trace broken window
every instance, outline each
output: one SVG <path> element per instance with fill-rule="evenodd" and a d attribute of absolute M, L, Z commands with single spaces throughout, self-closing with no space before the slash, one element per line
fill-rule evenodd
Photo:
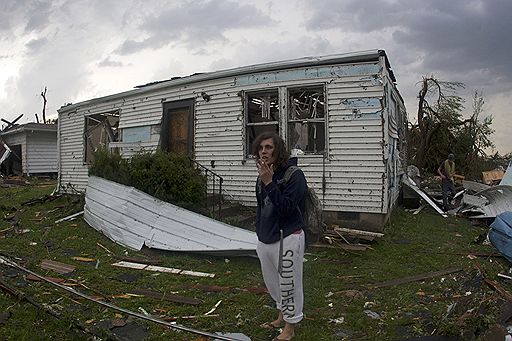
<path fill-rule="evenodd" d="M 320 154 L 324 152 L 325 146 L 325 114 L 326 108 L 324 90 L 323 86 L 307 87 L 288 89 L 288 146 L 290 150 L 296 149 L 299 154 Z"/>
<path fill-rule="evenodd" d="M 84 155 L 84 162 L 88 164 L 92 162 L 94 158 L 94 152 L 100 148 L 109 149 L 109 142 L 117 142 L 119 139 L 119 112 L 117 111 L 101 114 L 96 114 L 85 116 L 84 144 L 85 148 Z"/>
<path fill-rule="evenodd" d="M 278 133 L 279 129 L 279 110 L 278 91 L 276 90 L 246 93 L 246 102 L 247 124 L 246 128 L 247 136 L 247 149 L 250 155 L 252 144 L 255 138 L 260 134 L 267 131 L 273 131 Z"/>

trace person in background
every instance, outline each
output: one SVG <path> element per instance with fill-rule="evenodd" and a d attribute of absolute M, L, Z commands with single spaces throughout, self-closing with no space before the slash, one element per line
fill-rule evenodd
<path fill-rule="evenodd" d="M 441 176 L 442 184 L 443 208 L 444 211 L 448 211 L 450 208 L 450 203 L 452 198 L 455 193 L 454 179 L 455 171 L 455 161 L 454 163 L 455 158 L 454 154 L 450 153 L 445 161 L 442 162 L 437 171 L 440 176 Z"/>
<path fill-rule="evenodd" d="M 280 136 L 273 132 L 265 132 L 256 137 L 252 147 L 252 153 L 255 157 L 259 176 L 256 185 L 257 210 L 256 231 L 258 239 L 257 254 L 260 261 L 264 282 L 278 310 L 278 315 L 275 321 L 264 324 L 268 327 L 275 328 L 283 327 L 282 333 L 273 340 L 292 340 L 295 332 L 295 327 L 303 318 L 303 260 L 305 244 L 304 223 L 301 212 L 304 212 L 304 199 L 307 188 L 305 176 L 301 170 L 295 171 L 285 185 L 283 178 L 288 167 L 296 164 L 297 158 L 290 158 L 283 141 Z"/>

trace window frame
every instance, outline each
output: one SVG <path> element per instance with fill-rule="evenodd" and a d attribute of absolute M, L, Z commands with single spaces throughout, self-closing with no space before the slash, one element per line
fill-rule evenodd
<path fill-rule="evenodd" d="M 244 139 L 245 159 L 253 159 L 254 157 L 252 154 L 252 142 L 249 138 L 250 135 L 248 131 L 248 127 L 255 126 L 268 126 L 277 125 L 277 132 L 280 133 L 282 124 L 281 116 L 282 112 L 280 102 L 281 104 L 280 87 L 270 87 L 268 88 L 262 88 L 251 90 L 247 90 L 242 92 L 243 107 L 244 115 Z M 249 96 L 256 94 L 271 93 L 275 92 L 277 99 L 277 120 L 275 121 L 259 122 L 249 123 Z"/>
<path fill-rule="evenodd" d="M 89 166 L 94 160 L 87 157 L 88 153 L 89 143 L 90 140 L 88 134 L 92 130 L 103 124 L 104 121 L 108 119 L 108 117 L 117 117 L 117 125 L 114 137 L 112 140 L 110 134 L 115 132 L 107 132 L 107 136 L 108 144 L 112 142 L 119 142 L 121 139 L 121 135 L 122 129 L 119 128 L 120 114 L 121 110 L 117 109 L 109 111 L 100 113 L 89 113 L 84 115 L 82 140 L 83 144 L 82 160 L 82 164 Z M 99 123 L 93 127 L 88 127 L 88 120 L 93 120 Z M 102 121 L 101 121 L 93 116 L 103 115 L 106 118 Z M 106 148 L 110 149 L 110 145 L 107 145 Z M 111 128 L 109 121 L 109 127 Z"/>
<path fill-rule="evenodd" d="M 291 151 L 291 148 L 289 136 L 289 124 L 292 123 L 306 122 L 309 123 L 324 123 L 324 148 L 322 152 L 305 152 L 301 156 L 303 157 L 323 155 L 328 158 L 328 111 L 327 88 L 327 84 L 324 82 L 321 83 L 313 83 L 290 86 L 285 87 L 286 99 L 286 129 L 286 138 L 285 140 L 287 148 Z M 307 119 L 303 119 L 291 120 L 290 117 L 292 113 L 291 111 L 290 94 L 291 91 L 295 91 L 299 89 L 313 89 L 316 88 L 322 88 L 324 107 L 323 118 Z"/>

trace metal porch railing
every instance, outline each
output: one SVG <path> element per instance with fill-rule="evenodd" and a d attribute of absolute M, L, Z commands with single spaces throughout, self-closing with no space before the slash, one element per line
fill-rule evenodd
<path fill-rule="evenodd" d="M 205 192 L 205 208 L 210 211 L 214 218 L 219 219 L 221 218 L 221 211 L 223 198 L 222 195 L 222 187 L 224 179 L 213 171 L 202 165 L 193 159 L 189 158 L 190 160 L 195 166 L 198 169 L 206 176 L 207 182 Z"/>

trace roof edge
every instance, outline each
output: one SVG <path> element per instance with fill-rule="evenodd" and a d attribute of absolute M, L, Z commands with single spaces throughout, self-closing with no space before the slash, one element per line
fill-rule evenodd
<path fill-rule="evenodd" d="M 106 96 L 99 97 L 68 105 L 62 107 L 57 110 L 59 114 L 75 110 L 81 106 L 92 104 L 102 101 L 114 100 L 121 97 L 144 93 L 155 90 L 180 85 L 240 75 L 258 72 L 264 72 L 273 71 L 286 68 L 292 68 L 310 66 L 317 66 L 329 64 L 357 62 L 363 62 L 377 60 L 380 56 L 384 56 L 386 61 L 386 66 L 390 72 L 394 82 L 395 80 L 384 50 L 374 49 L 376 50 L 368 50 L 349 53 L 312 57 L 306 57 L 295 59 L 272 62 L 234 68 L 211 72 L 203 73 L 172 80 L 159 82 L 155 84 Z"/>

